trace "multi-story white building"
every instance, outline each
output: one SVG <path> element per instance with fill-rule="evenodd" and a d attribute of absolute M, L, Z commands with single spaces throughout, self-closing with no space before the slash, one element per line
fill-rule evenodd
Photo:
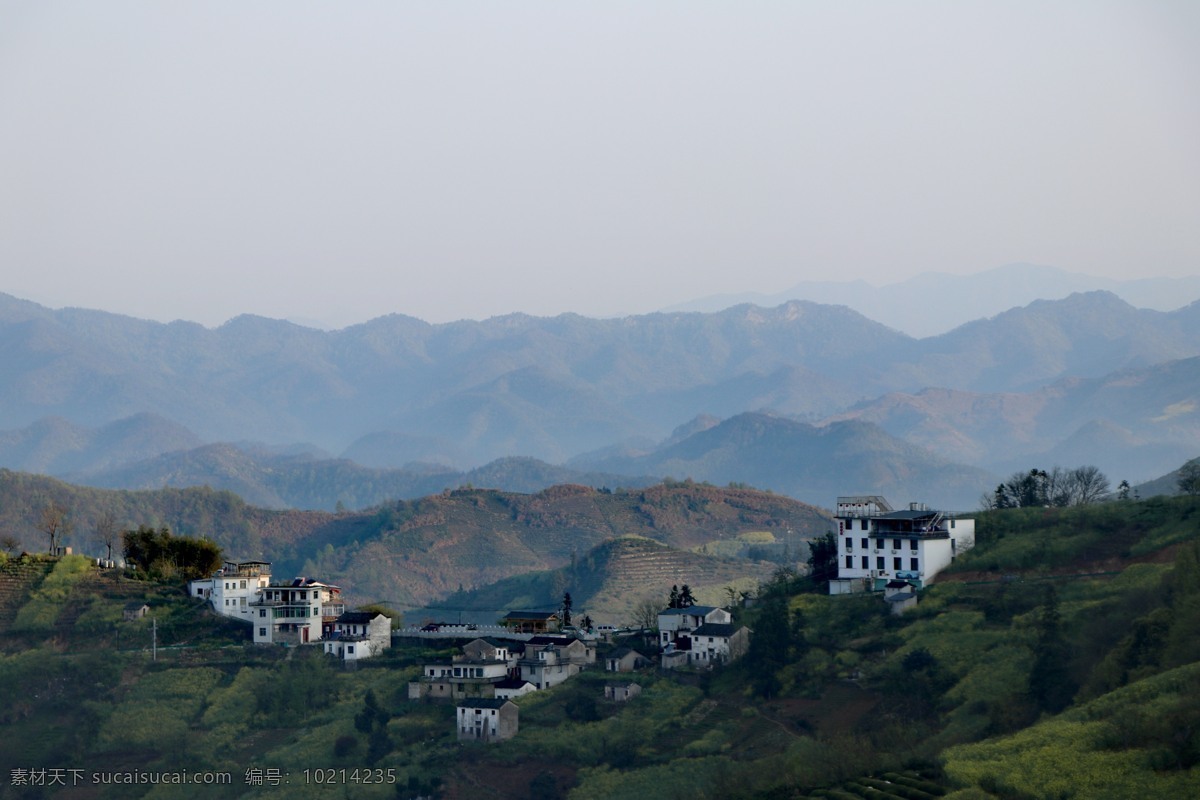
<path fill-rule="evenodd" d="M 849 496 L 837 498 L 837 516 L 838 576 L 830 582 L 830 594 L 839 594 L 865 590 L 881 591 L 891 580 L 904 580 L 919 589 L 928 583 L 960 553 L 974 546 L 975 538 L 974 520 L 931 509 L 923 503 L 911 503 L 907 510 L 896 511 L 881 496 Z"/>
<path fill-rule="evenodd" d="M 189 581 L 189 594 L 194 597 L 207 599 L 216 612 L 251 624 L 257 616 L 250 605 L 257 599 L 260 591 L 270 583 L 271 566 L 270 562 L 254 561 L 235 562 L 226 560 L 223 567 L 210 578 Z"/>
<path fill-rule="evenodd" d="M 595 662 L 595 647 L 577 638 L 550 636 L 535 636 L 526 643 L 524 654 L 517 662 L 520 678 L 534 684 L 537 689 L 548 689 L 567 680 Z"/>
<path fill-rule="evenodd" d="M 307 644 L 324 638 L 326 632 L 332 633 L 335 621 L 345 613 L 345 606 L 340 597 L 341 588 L 303 577 L 294 579 L 290 584 L 273 584 L 262 587 L 260 596 L 249 604 L 252 611 L 253 641 L 257 643 Z"/>

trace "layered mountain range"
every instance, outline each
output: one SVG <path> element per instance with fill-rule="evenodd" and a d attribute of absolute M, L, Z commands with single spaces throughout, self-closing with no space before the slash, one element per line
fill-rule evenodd
<path fill-rule="evenodd" d="M 81 309 L 53 310 L 0 294 L 0 466 L 51 474 L 89 485 L 130 488 L 203 484 L 244 492 L 251 501 L 275 507 L 360 507 L 469 483 L 525 492 L 564 481 L 596 486 L 638 486 L 666 475 L 723 483 L 749 483 L 827 506 L 838 493 L 869 492 L 966 509 L 1004 473 L 1033 466 L 1096 464 L 1117 480 L 1136 481 L 1169 472 L 1200 449 L 1200 303 L 1169 312 L 1138 309 L 1106 291 L 1021 306 L 928 338 L 916 339 L 844 307 L 794 300 L 770 309 L 744 305 L 713 313 L 679 312 L 606 320 L 518 315 L 437 325 L 393 315 L 331 333 L 258 317 L 239 317 L 214 330 L 186 322 L 163 324 Z M 909 313 L 937 315 L 939 306 L 913 303 Z"/>

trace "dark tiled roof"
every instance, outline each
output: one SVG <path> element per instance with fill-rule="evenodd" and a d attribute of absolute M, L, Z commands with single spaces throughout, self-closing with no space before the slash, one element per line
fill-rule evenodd
<path fill-rule="evenodd" d="M 377 612 L 346 612 L 337 618 L 336 622 L 346 624 L 367 624 L 381 615 Z"/>
<path fill-rule="evenodd" d="M 693 631 L 689 635 L 692 637 L 704 636 L 723 637 L 729 637 L 735 634 L 743 626 L 731 624 L 705 623 Z"/>
<path fill-rule="evenodd" d="M 522 679 L 510 679 L 512 678 L 495 683 L 494 686 L 498 689 L 520 689 L 527 685 L 533 685 L 530 681 Z"/>

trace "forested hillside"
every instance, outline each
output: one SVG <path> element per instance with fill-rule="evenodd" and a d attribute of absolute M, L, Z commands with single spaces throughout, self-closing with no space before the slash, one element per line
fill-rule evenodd
<path fill-rule="evenodd" d="M 803 538 L 822 535 L 831 524 L 826 512 L 782 496 L 749 489 L 721 488 L 690 482 L 676 482 L 639 489 L 607 490 L 567 485 L 529 494 L 462 488 L 410 501 L 391 502 L 366 511 L 337 513 L 265 510 L 248 505 L 234 494 L 206 489 L 139 491 L 108 491 L 75 486 L 48 478 L 0 470 L 0 527 L 18 540 L 13 550 L 45 551 L 50 541 L 41 529 L 43 507 L 52 502 L 67 512 L 66 545 L 97 555 L 105 552 L 96 530 L 106 514 L 119 529 L 168 526 L 175 534 L 210 537 L 234 559 L 261 559 L 273 562 L 276 575 L 285 579 L 304 574 L 341 585 L 351 596 L 364 600 L 385 599 L 401 607 L 427 606 L 459 588 L 472 588 L 523 573 L 560 567 L 608 539 L 636 534 L 682 550 L 731 539 L 747 531 L 766 530 Z"/>

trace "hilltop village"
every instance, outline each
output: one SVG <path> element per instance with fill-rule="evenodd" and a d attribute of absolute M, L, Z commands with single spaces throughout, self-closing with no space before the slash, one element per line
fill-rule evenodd
<path fill-rule="evenodd" d="M 458 736 L 496 742 L 514 736 L 519 728 L 519 708 L 511 701 L 526 694 L 555 687 L 586 669 L 600 668 L 613 673 L 633 673 L 656 667 L 661 670 L 706 670 L 738 660 L 748 651 L 752 629 L 734 622 L 731 609 L 696 604 L 689 590 L 673 591 L 665 608 L 658 611 L 655 628 L 619 631 L 612 626 L 572 625 L 569 600 L 558 610 L 512 610 L 495 626 L 441 623 L 393 629 L 392 617 L 380 610 L 347 611 L 340 587 L 305 576 L 274 583 L 269 561 L 228 561 L 210 577 L 189 581 L 187 595 L 207 601 L 214 612 L 246 624 L 254 645 L 312 646 L 348 665 L 380 655 L 398 640 L 438 640 L 460 644 L 450 660 L 422 663 L 420 677 L 409 685 L 408 696 L 411 701 L 440 700 L 456 703 Z M 845 496 L 837 501 L 836 574 L 828 579 L 829 594 L 880 592 L 894 614 L 915 606 L 919 592 L 960 553 L 974 546 L 974 521 L 937 511 L 917 502 L 898 512 L 881 496 Z M 604 686 L 605 700 L 629 700 L 641 691 L 634 680 L 615 679 Z"/>
<path fill-rule="evenodd" d="M 519 712 L 512 699 L 559 685 L 585 669 L 600 668 L 616 674 L 637 672 L 653 666 L 656 660 L 633 648 L 613 644 L 614 629 L 576 628 L 562 611 L 511 611 L 482 637 L 479 626 L 442 623 L 393 630 L 391 617 L 379 611 L 347 611 L 338 586 L 303 577 L 284 583 L 272 583 L 270 563 L 260 561 L 228 562 L 210 578 L 189 581 L 188 595 L 208 602 L 216 613 L 249 624 L 255 645 L 313 646 L 349 665 L 381 654 L 397 640 L 416 639 L 456 642 L 469 639 L 450 660 L 422 664 L 420 677 L 409 685 L 409 700 L 447 700 L 457 704 L 460 737 L 497 741 L 516 735 Z M 644 650 L 656 654 L 661 669 L 710 668 L 740 658 L 746 651 L 751 630 L 733 623 L 729 609 L 696 605 L 686 598 L 658 614 L 659 642 Z M 605 699 L 628 700 L 641 691 L 636 681 L 616 679 L 605 686 Z"/>

